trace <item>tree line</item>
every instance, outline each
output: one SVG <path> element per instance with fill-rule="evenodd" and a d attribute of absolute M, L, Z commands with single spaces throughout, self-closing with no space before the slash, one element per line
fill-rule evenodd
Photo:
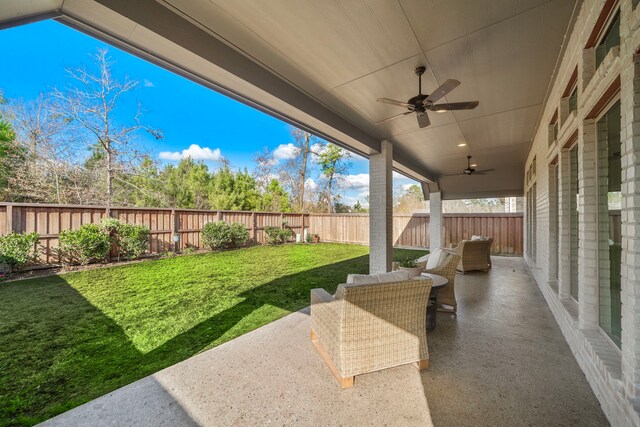
<path fill-rule="evenodd" d="M 131 206 L 296 212 L 361 212 L 366 210 L 359 201 L 352 206 L 341 203 L 344 178 L 351 164 L 349 152 L 299 129 L 292 128 L 289 154 L 283 161 L 267 148 L 254 156 L 256 166 L 252 172 L 245 169 L 235 170 L 223 157 L 212 170 L 203 162 L 186 157 L 175 164 L 161 165 L 151 153 L 149 141 L 164 139 L 163 131 L 145 123 L 141 105 L 132 111 L 126 100 L 139 85 L 139 81 L 114 76 L 112 63 L 107 50 L 98 50 L 90 65 L 66 69 L 68 78 L 64 86 L 40 95 L 35 100 L 6 99 L 0 95 L 0 201 L 118 206 Z"/>

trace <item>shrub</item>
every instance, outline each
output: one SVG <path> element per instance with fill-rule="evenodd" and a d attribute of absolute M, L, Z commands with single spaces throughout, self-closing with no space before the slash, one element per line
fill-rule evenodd
<path fill-rule="evenodd" d="M 264 228 L 267 243 L 272 245 L 283 244 L 289 240 L 293 235 L 292 230 L 288 228 L 284 228 L 269 226 Z"/>
<path fill-rule="evenodd" d="M 109 254 L 111 246 L 110 238 L 103 228 L 95 224 L 86 224 L 75 230 L 67 230 L 60 233 L 60 249 L 67 262 L 78 263 L 85 266 L 91 262 L 106 260 Z"/>
<path fill-rule="evenodd" d="M 313 243 L 314 239 L 314 234 L 308 233 L 307 232 L 306 239 L 306 243 Z"/>
<path fill-rule="evenodd" d="M 101 222 L 101 226 L 108 235 L 111 241 L 117 248 L 119 257 L 126 259 L 131 259 L 136 258 L 143 254 L 147 249 L 150 232 L 149 228 L 143 225 L 135 225 L 124 223 L 114 218 L 106 218 Z"/>
<path fill-rule="evenodd" d="M 244 225 L 238 223 L 234 223 L 230 225 L 230 232 L 232 243 L 232 247 L 240 247 L 245 245 L 249 239 L 249 232 Z"/>
<path fill-rule="evenodd" d="M 188 246 L 182 250 L 182 253 L 186 255 L 189 254 L 193 254 L 197 253 L 197 248 L 193 246 Z"/>
<path fill-rule="evenodd" d="M 138 225 L 126 224 L 122 223 L 117 232 L 117 239 L 116 243 L 120 255 L 127 259 L 137 258 L 147 250 L 150 232 L 149 228 L 143 225 Z"/>
<path fill-rule="evenodd" d="M 202 238 L 204 245 L 214 250 L 239 247 L 240 246 L 245 245 L 249 238 L 249 233 L 242 224 L 229 224 L 223 221 L 206 223 L 202 230 Z"/>
<path fill-rule="evenodd" d="M 35 245 L 39 238 L 39 233 L 11 233 L 4 236 L 0 236 L 0 263 L 8 266 L 10 271 L 21 267 L 31 260 L 37 259 L 37 253 Z"/>

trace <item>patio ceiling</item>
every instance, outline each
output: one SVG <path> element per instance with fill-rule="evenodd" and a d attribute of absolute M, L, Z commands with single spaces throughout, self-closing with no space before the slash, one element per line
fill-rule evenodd
<path fill-rule="evenodd" d="M 367 155 L 377 152 L 381 139 L 394 141 L 394 169 L 422 181 L 437 181 L 445 199 L 522 194 L 524 165 L 565 35 L 572 22 L 572 13 L 582 0 L 435 0 L 305 1 L 157 0 L 124 1 L 114 0 L 81 1 L 68 0 L 59 6 L 69 23 L 91 32 L 99 31 L 102 36 L 177 71 L 275 115 Z M 446 98 L 448 102 L 480 100 L 477 110 L 430 114 L 432 125 L 420 130 L 413 115 L 380 124 L 374 123 L 403 111 L 398 107 L 375 102 L 380 97 L 405 100 L 416 94 L 417 84 L 413 69 L 420 64 L 428 67 L 422 82 L 426 94 L 450 77 L 463 83 Z M 469 153 L 480 169 L 496 169 L 490 175 L 469 177 L 443 177 L 463 170 Z M 42 4 L 42 12 L 61 2 L 32 0 L 25 3 L 34 11 L 34 4 Z"/>

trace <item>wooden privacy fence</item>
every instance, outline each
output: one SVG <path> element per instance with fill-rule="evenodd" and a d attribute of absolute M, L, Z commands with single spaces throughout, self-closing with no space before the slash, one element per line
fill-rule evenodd
<path fill-rule="evenodd" d="M 321 241 L 369 244 L 369 218 L 367 214 L 308 214 L 238 211 L 217 211 L 186 209 L 111 207 L 61 205 L 17 203 L 0 203 L 0 234 L 27 232 L 36 232 L 40 234 L 39 248 L 41 264 L 59 264 L 58 244 L 60 232 L 69 229 L 78 229 L 82 224 L 99 223 L 103 218 L 112 217 L 128 223 L 146 225 L 150 230 L 149 250 L 153 253 L 180 251 L 188 247 L 201 248 L 201 228 L 208 222 L 219 220 L 243 224 L 249 232 L 252 239 L 258 243 L 265 243 L 264 227 L 279 226 L 284 222 L 296 233 L 302 234 L 305 229 L 320 236 Z M 494 237 L 493 253 L 522 255 L 523 214 L 444 214 L 445 245 L 469 238 L 475 234 Z M 423 248 L 429 246 L 429 214 L 396 214 L 393 219 L 394 246 Z M 174 242 L 174 235 L 179 236 L 178 242 Z"/>
<path fill-rule="evenodd" d="M 468 214 L 464 213 L 456 214 L 443 214 L 445 247 L 476 235 L 489 236 L 494 238 L 492 253 L 506 255 L 523 255 L 523 213 L 478 213 Z M 369 219 L 368 214 L 311 214 L 309 218 L 309 231 L 320 235 L 321 240 L 326 241 L 365 244 L 369 244 Z M 417 213 L 415 214 L 394 214 L 393 221 L 393 236 L 394 246 L 413 248 L 423 248 L 429 246 L 429 214 Z"/>

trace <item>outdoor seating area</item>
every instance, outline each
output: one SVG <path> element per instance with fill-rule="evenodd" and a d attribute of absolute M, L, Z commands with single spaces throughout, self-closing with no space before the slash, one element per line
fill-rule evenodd
<path fill-rule="evenodd" d="M 121 425 L 157 425 L 312 424 L 475 425 L 480 418 L 487 425 L 552 425 L 563 419 L 573 425 L 600 426 L 608 423 L 522 258 L 496 257 L 490 274 L 475 273 L 457 277 L 458 314 L 441 316 L 437 330 L 428 336 L 430 369 L 420 371 L 410 364 L 359 375 L 353 387 L 341 390 L 329 368 L 318 354 L 308 336 L 313 324 L 313 308 L 299 311 L 49 420 L 46 426 Z M 518 322 L 523 315 L 537 322 Z M 425 285 L 418 291 L 424 294 Z"/>

